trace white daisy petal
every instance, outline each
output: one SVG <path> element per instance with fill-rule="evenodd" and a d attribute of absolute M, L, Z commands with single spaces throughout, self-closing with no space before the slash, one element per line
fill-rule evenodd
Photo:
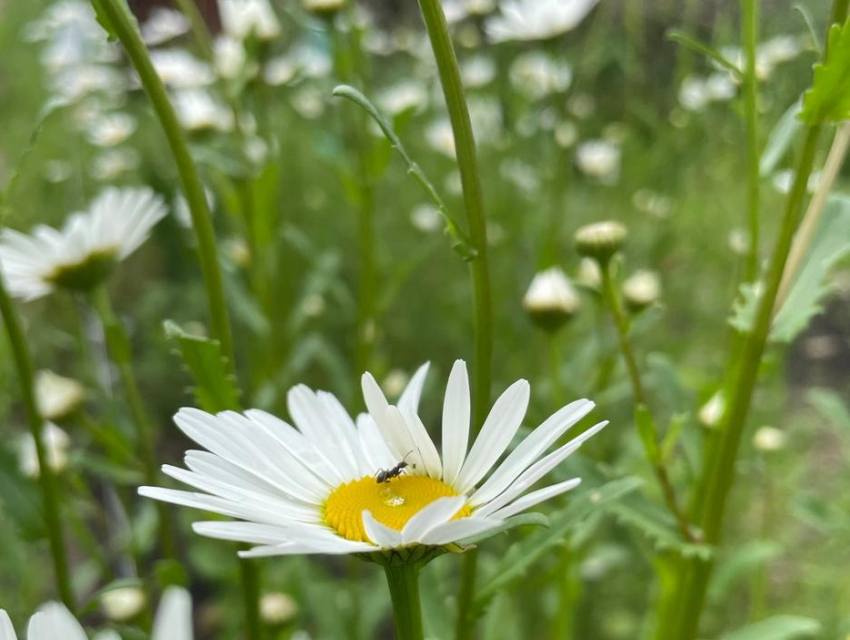
<path fill-rule="evenodd" d="M 512 451 L 504 461 L 479 489 L 472 496 L 470 503 L 473 507 L 485 503 L 497 496 L 564 433 L 592 410 L 595 404 L 587 400 L 578 400 L 562 408 L 539 426 Z"/>
<path fill-rule="evenodd" d="M 530 389 L 527 381 L 521 380 L 510 386 L 499 398 L 494 405 L 484 424 L 454 485 L 457 493 L 466 493 L 471 489 L 484 477 L 508 446 L 516 433 L 524 417 L 529 401 Z"/>
<path fill-rule="evenodd" d="M 176 587 L 169 587 L 164 593 L 158 607 L 150 640 L 193 640 L 192 619 L 192 601 L 189 592 L 184 589 Z"/>
<path fill-rule="evenodd" d="M 63 605 L 56 603 L 46 603 L 31 619 L 28 627 L 27 636 L 28 640 L 55 640 L 59 639 L 66 640 L 88 640 L 85 632 L 73 616 Z"/>
<path fill-rule="evenodd" d="M 385 441 L 378 430 L 377 425 L 372 417 L 366 414 L 361 414 L 357 419 L 357 425 L 361 446 L 367 459 L 367 463 L 372 474 L 381 469 L 390 468 L 399 461 L 391 452 Z"/>
<path fill-rule="evenodd" d="M 452 368 L 446 390 L 443 411 L 442 425 L 443 481 L 450 486 L 454 484 L 462 468 L 466 455 L 468 444 L 471 412 L 469 382 L 466 365 L 463 360 L 457 360 Z"/>
<path fill-rule="evenodd" d="M 191 526 L 197 534 L 207 537 L 225 540 L 242 542 L 251 544 L 268 545 L 279 544 L 288 540 L 285 527 L 249 522 L 228 522 L 213 521 L 209 522 L 196 522 Z"/>
<path fill-rule="evenodd" d="M 406 523 L 401 533 L 404 544 L 419 542 L 422 537 L 434 528 L 451 520 L 463 507 L 466 501 L 465 496 L 457 496 L 453 497 L 446 497 L 436 500 L 421 510 Z"/>
<path fill-rule="evenodd" d="M 398 401 L 397 405 L 405 414 L 408 412 L 417 413 L 424 384 L 430 367 L 430 363 L 425 363 L 419 367 L 409 382 Z"/>
<path fill-rule="evenodd" d="M 572 489 L 581 483 L 581 478 L 574 478 L 536 491 L 523 496 L 506 507 L 492 513 L 490 517 L 498 519 L 506 519 L 538 504 Z"/>
<path fill-rule="evenodd" d="M 494 529 L 502 525 L 504 521 L 486 518 L 463 518 L 451 521 L 435 527 L 421 537 L 420 544 L 441 545 L 459 541 Z"/>
<path fill-rule="evenodd" d="M 369 412 L 376 424 L 380 433 L 397 462 L 412 448 L 407 448 L 411 443 L 406 426 L 400 430 L 400 425 L 392 423 L 388 413 L 390 406 L 379 386 L 372 375 L 368 373 L 364 373 L 361 380 L 364 399 Z"/>
<path fill-rule="evenodd" d="M 13 627 L 8 615 L 5 610 L 0 609 L 0 640 L 17 640 L 14 628 Z"/>
<path fill-rule="evenodd" d="M 394 548 L 402 545 L 402 534 L 399 532 L 375 520 L 370 511 L 363 511 L 363 524 L 367 535 L 374 544 L 384 548 Z"/>

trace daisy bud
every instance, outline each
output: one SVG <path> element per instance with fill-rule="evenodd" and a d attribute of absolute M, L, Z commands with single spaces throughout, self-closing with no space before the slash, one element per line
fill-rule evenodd
<path fill-rule="evenodd" d="M 628 278 L 622 285 L 622 290 L 625 302 L 629 309 L 634 313 L 641 311 L 659 300 L 661 296 L 661 286 L 660 279 L 657 273 L 650 271 L 638 271 Z"/>
<path fill-rule="evenodd" d="M 718 391 L 700 408 L 698 415 L 699 420 L 702 425 L 706 427 L 712 428 L 718 425 L 725 412 L 726 406 L 726 402 L 722 392 Z"/>
<path fill-rule="evenodd" d="M 146 601 L 144 592 L 141 588 L 134 586 L 129 586 L 109 590 L 103 593 L 100 598 L 100 605 L 104 614 L 109 620 L 117 622 L 124 622 L 135 618 L 144 608 Z"/>
<path fill-rule="evenodd" d="M 575 233 L 575 240 L 578 253 L 584 257 L 592 258 L 603 265 L 607 264 L 611 257 L 620 250 L 627 236 L 627 229 L 617 221 L 603 221 L 583 226 Z"/>
<path fill-rule="evenodd" d="M 61 472 L 67 465 L 68 458 L 67 453 L 70 444 L 70 439 L 66 432 L 54 424 L 49 422 L 44 425 L 42 432 L 42 438 L 46 451 L 48 465 L 55 472 Z M 40 475 L 40 470 L 35 441 L 29 433 L 22 436 L 19 442 L 18 460 L 21 473 L 27 477 L 36 478 Z"/>
<path fill-rule="evenodd" d="M 602 279 L 602 275 L 599 266 L 596 261 L 589 258 L 583 258 L 580 262 L 576 275 L 576 282 L 585 287 L 592 290 L 599 291 L 601 287 Z"/>
<path fill-rule="evenodd" d="M 293 619 L 298 611 L 298 607 L 294 600 L 288 594 L 280 592 L 264 594 L 260 600 L 260 615 L 264 622 L 270 625 L 281 625 Z"/>
<path fill-rule="evenodd" d="M 576 314 L 580 306 L 580 300 L 575 290 L 561 269 L 557 267 L 553 267 L 545 271 L 538 273 L 534 278 L 523 300 L 523 306 L 533 322 L 545 330 L 551 332 L 557 331 L 562 325 Z"/>
<path fill-rule="evenodd" d="M 303 5 L 306 10 L 314 14 L 327 16 L 332 15 L 343 8 L 344 4 L 344 0 L 303 0 Z"/>
<path fill-rule="evenodd" d="M 763 426 L 755 432 L 753 439 L 753 443 L 756 449 L 763 452 L 773 452 L 778 451 L 784 448 L 787 440 L 786 434 L 777 428 L 769 426 Z"/>
<path fill-rule="evenodd" d="M 42 416 L 48 421 L 59 421 L 72 415 L 82 403 L 86 396 L 85 388 L 76 380 L 58 375 L 48 370 L 44 370 L 37 373 L 35 384 L 36 399 Z"/>

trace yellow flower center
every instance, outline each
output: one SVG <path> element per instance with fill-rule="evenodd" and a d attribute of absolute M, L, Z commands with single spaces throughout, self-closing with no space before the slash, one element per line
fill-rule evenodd
<path fill-rule="evenodd" d="M 326 502 L 324 512 L 324 521 L 342 536 L 353 541 L 369 542 L 364 528 L 362 514 L 368 510 L 377 521 L 399 532 L 411 518 L 429 504 L 440 498 L 458 495 L 449 485 L 426 476 L 414 475 L 403 475 L 380 484 L 374 476 L 368 476 L 339 486 L 331 493 Z M 470 516 L 472 510 L 465 505 L 453 519 Z"/>

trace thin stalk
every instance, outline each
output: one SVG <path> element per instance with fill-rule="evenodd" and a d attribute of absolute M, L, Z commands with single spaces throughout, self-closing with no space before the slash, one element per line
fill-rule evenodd
<path fill-rule="evenodd" d="M 470 242 L 478 255 L 470 262 L 473 296 L 475 355 L 473 412 L 476 431 L 480 427 L 489 408 L 492 359 L 492 309 L 486 233 L 486 222 L 480 176 L 472 127 L 456 54 L 451 41 L 446 20 L 439 0 L 418 0 L 436 60 L 453 131 L 460 174 Z"/>
<path fill-rule="evenodd" d="M 801 268 L 803 260 L 813 239 L 825 207 L 827 197 L 842 166 L 850 143 L 850 123 L 843 123 L 836 133 L 815 193 L 807 209 L 794 240 L 783 275 L 775 306 L 774 313 L 778 313 L 785 301 L 796 276 Z"/>
<path fill-rule="evenodd" d="M 212 37 L 203 16 L 194 0 L 176 0 L 176 4 L 180 10 L 188 20 L 192 34 L 206 59 L 212 60 L 214 53 Z"/>
<path fill-rule="evenodd" d="M 649 411 L 648 399 L 634 352 L 629 337 L 629 321 L 625 313 L 611 273 L 612 266 L 610 261 L 601 266 L 603 298 L 614 320 L 618 336 L 621 353 L 625 362 L 637 407 Z M 657 443 L 659 438 L 656 430 L 655 421 L 650 417 L 650 422 L 652 428 L 651 441 L 641 437 L 647 459 L 651 464 L 658 483 L 661 489 L 666 506 L 676 520 L 680 532 L 685 540 L 693 541 L 694 537 L 687 519 L 679 505 L 674 488 L 665 465 L 657 454 L 657 449 L 652 448 L 652 443 Z"/>
<path fill-rule="evenodd" d="M 729 388 L 729 403 L 719 445 L 716 452 L 704 470 L 706 493 L 699 519 L 708 544 L 719 544 L 726 511 L 726 503 L 735 478 L 735 464 L 762 358 L 769 335 L 775 302 L 806 194 L 806 186 L 812 169 L 821 126 L 809 126 L 807 130 L 794 184 L 790 193 L 777 242 L 765 280 L 765 289 L 760 299 L 753 330 L 746 337 L 741 350 L 737 374 Z M 679 617 L 673 632 L 665 636 L 685 640 L 693 640 L 696 636 L 713 563 L 695 560 L 691 562 L 686 574 L 678 607 Z"/>
<path fill-rule="evenodd" d="M 42 495 L 45 522 L 52 558 L 58 593 L 61 600 L 69 609 L 74 610 L 75 606 L 71 583 L 60 512 L 59 490 L 55 475 L 48 462 L 48 457 L 42 431 L 44 422 L 37 404 L 34 388 L 32 360 L 21 323 L 7 290 L 2 272 L 0 272 L 0 309 L 10 344 L 20 386 L 29 428 L 34 441 L 40 471 L 38 479 Z"/>
<path fill-rule="evenodd" d="M 146 484 L 153 485 L 157 484 L 157 469 L 153 429 L 147 416 L 132 364 L 131 349 L 130 343 L 124 327 L 115 313 L 105 286 L 100 286 L 92 292 L 91 301 L 102 323 L 108 351 L 118 370 L 135 429 L 143 466 Z M 162 504 L 157 502 L 160 521 L 159 532 L 163 555 L 172 559 L 176 554 L 173 529 L 169 510 Z"/>
<path fill-rule="evenodd" d="M 442 88 L 448 110 L 453 132 L 467 220 L 467 231 L 471 244 L 477 255 L 470 262 L 470 274 L 472 279 L 475 353 L 474 362 L 473 423 L 476 434 L 489 408 L 491 379 L 493 340 L 491 291 L 487 251 L 486 223 L 480 175 L 473 131 L 457 58 L 451 39 L 446 18 L 439 0 L 418 0 L 437 64 Z M 465 555 L 458 604 L 458 616 L 456 626 L 456 638 L 464 640 L 472 635 L 474 626 L 471 613 L 477 564 L 477 550 L 473 549 Z"/>
<path fill-rule="evenodd" d="M 230 325 L 212 222 L 203 187 L 195 164 L 191 157 L 185 135 L 162 82 L 154 68 L 147 50 L 135 25 L 135 21 L 125 4 L 119 0 L 90 0 L 94 6 L 100 7 L 118 38 L 124 46 L 158 117 L 163 128 L 180 176 L 189 208 L 196 237 L 211 321 L 211 332 L 213 337 L 220 342 L 223 354 L 228 358 L 229 366 L 233 367 L 233 349 Z"/>
<path fill-rule="evenodd" d="M 746 125 L 747 153 L 746 161 L 748 214 L 750 241 L 745 270 L 746 281 L 753 281 L 757 277 L 760 230 L 759 209 L 760 182 L 759 167 L 760 154 L 758 146 L 757 80 L 756 69 L 756 49 L 758 37 L 758 0 L 740 0 L 742 45 L 745 53 L 745 67 L 743 76 L 744 88 L 744 109 Z"/>
<path fill-rule="evenodd" d="M 385 565 L 385 571 L 393 607 L 393 612 L 396 628 L 396 640 L 424 640 L 421 606 L 419 588 L 419 577 L 420 565 L 416 563 L 407 563 L 398 565 Z"/>

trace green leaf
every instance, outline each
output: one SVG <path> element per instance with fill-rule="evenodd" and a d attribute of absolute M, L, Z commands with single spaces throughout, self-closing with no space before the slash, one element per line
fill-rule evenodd
<path fill-rule="evenodd" d="M 463 546 L 473 545 L 514 528 L 519 526 L 530 525 L 549 527 L 551 522 L 546 515 L 536 512 L 532 512 L 519 515 L 509 518 L 500 526 L 485 533 L 481 534 L 462 540 L 459 544 Z"/>
<path fill-rule="evenodd" d="M 790 343 L 822 309 L 821 301 L 832 289 L 826 278 L 834 266 L 850 252 L 850 197 L 835 195 L 828 198 L 819 226 L 800 271 L 783 305 L 774 319 L 770 337 L 773 342 Z M 746 333 L 752 330 L 760 292 L 760 284 L 749 283 L 741 286 L 741 296 L 734 306 L 730 324 L 739 331 Z"/>
<path fill-rule="evenodd" d="M 803 121 L 813 125 L 828 121 L 838 121 L 850 118 L 850 19 L 843 26 L 835 24 L 830 28 L 825 60 L 814 65 L 814 76 L 812 86 L 804 95 L 803 106 L 800 116 Z"/>
<path fill-rule="evenodd" d="M 176 341 L 185 364 L 195 380 L 194 391 L 198 405 L 206 411 L 213 413 L 229 409 L 238 409 L 240 405 L 240 395 L 234 379 L 228 369 L 226 358 L 222 355 L 219 342 L 206 337 L 188 334 L 173 321 L 165 321 L 164 326 L 167 336 Z"/>
<path fill-rule="evenodd" d="M 842 395 L 832 390 L 821 388 L 814 388 L 809 391 L 807 395 L 808 402 L 822 415 L 836 426 L 845 429 L 850 434 L 850 412 Z"/>
<path fill-rule="evenodd" d="M 656 438 L 657 431 L 651 413 L 645 405 L 641 404 L 636 406 L 634 414 L 638 432 L 650 462 L 654 465 L 658 464 L 660 460 L 660 455 Z"/>
<path fill-rule="evenodd" d="M 636 490 L 641 484 L 641 480 L 634 477 L 626 477 L 606 484 L 599 488 L 586 491 L 574 497 L 568 507 L 549 517 L 551 528 L 536 532 L 514 546 L 498 563 L 493 573 L 474 599 L 474 608 L 480 612 L 498 592 L 523 575 L 535 563 L 562 543 L 572 528 L 596 510 L 609 505 Z"/>
<path fill-rule="evenodd" d="M 739 547 L 730 555 L 722 560 L 713 575 L 709 587 L 709 597 L 715 600 L 720 600 L 728 597 L 732 587 L 779 555 L 782 549 L 778 543 L 768 540 L 754 540 Z"/>
<path fill-rule="evenodd" d="M 116 42 L 119 40 L 118 35 L 114 28 L 110 19 L 106 13 L 102 5 L 100 0 L 91 0 L 91 3 L 94 10 L 97 23 L 103 28 L 107 35 L 108 42 Z"/>
<path fill-rule="evenodd" d="M 708 560 L 712 554 L 712 549 L 709 545 L 690 543 L 683 539 L 677 528 L 674 520 L 668 511 L 643 496 L 633 496 L 627 501 L 612 502 L 605 510 L 614 515 L 618 522 L 636 529 L 649 539 L 655 549 L 673 551 L 684 557 L 696 557 Z"/>
<path fill-rule="evenodd" d="M 820 632 L 821 628 L 820 623 L 812 619 L 798 616 L 786 615 L 778 615 L 761 621 L 744 626 L 739 629 L 721 636 L 721 640 L 793 640 L 799 638 L 806 638 L 814 636 Z"/>
<path fill-rule="evenodd" d="M 800 101 L 796 101 L 783 114 L 769 135 L 768 140 L 762 153 L 759 166 L 759 175 L 763 178 L 770 176 L 785 156 L 802 125 L 799 116 L 802 106 Z"/>
<path fill-rule="evenodd" d="M 667 39 L 675 42 L 707 57 L 718 63 L 719 65 L 733 73 L 736 78 L 741 79 L 742 75 L 741 71 L 735 64 L 730 61 L 717 50 L 699 41 L 681 30 L 675 29 L 670 29 L 666 35 Z"/>

